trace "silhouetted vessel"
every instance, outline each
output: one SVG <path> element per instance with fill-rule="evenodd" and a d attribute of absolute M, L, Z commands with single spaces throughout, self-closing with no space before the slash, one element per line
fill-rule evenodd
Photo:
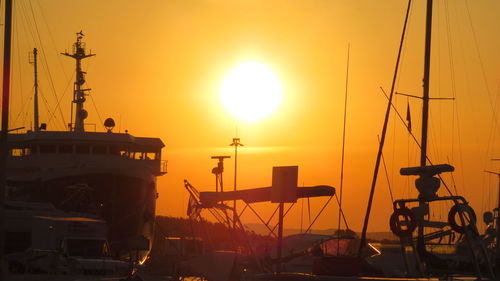
<path fill-rule="evenodd" d="M 73 102 L 75 106 L 74 123 L 68 124 L 68 131 L 47 131 L 45 124 L 38 125 L 37 99 L 35 90 L 35 120 L 33 129 L 24 133 L 10 133 L 8 137 L 7 182 L 7 201 L 50 202 L 58 209 L 69 212 L 76 212 L 84 216 L 103 218 L 108 224 L 109 240 L 113 257 L 129 257 L 140 260 L 146 256 L 150 249 L 153 235 L 157 193 L 156 177 L 166 173 L 166 162 L 161 160 L 161 151 L 165 144 L 158 138 L 136 137 L 126 133 L 113 133 L 114 121 L 109 117 L 105 122 L 106 132 L 93 132 L 85 131 L 84 121 L 88 115 L 84 108 L 85 98 L 87 89 L 83 88 L 86 73 L 81 69 L 81 60 L 94 55 L 86 52 L 83 33 L 79 31 L 71 53 L 62 53 L 76 60 L 76 80 L 74 84 Z M 27 248 L 30 241 L 25 241 Z"/>

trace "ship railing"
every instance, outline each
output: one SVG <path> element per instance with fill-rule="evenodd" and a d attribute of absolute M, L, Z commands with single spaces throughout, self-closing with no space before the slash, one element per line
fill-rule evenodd
<path fill-rule="evenodd" d="M 161 160 L 160 169 L 160 173 L 162 174 L 166 174 L 167 172 L 168 160 Z"/>
<path fill-rule="evenodd" d="M 92 132 L 97 132 L 97 124 L 95 123 L 84 123 L 84 127 L 85 131 Z M 76 123 L 68 123 L 67 126 L 69 131 L 73 131 L 74 128 Z"/>

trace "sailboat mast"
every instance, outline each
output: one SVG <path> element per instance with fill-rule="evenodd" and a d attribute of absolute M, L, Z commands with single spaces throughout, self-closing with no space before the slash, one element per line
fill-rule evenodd
<path fill-rule="evenodd" d="M 39 116 L 38 95 L 38 83 L 37 62 L 37 48 L 33 48 L 33 55 L 34 75 L 34 130 L 35 132 L 39 131 Z"/>
<path fill-rule="evenodd" d="M 423 101 L 422 122 L 421 145 L 420 166 L 426 166 L 427 154 L 427 143 L 428 127 L 429 105 L 429 97 L 430 75 L 431 44 L 432 22 L 432 18 L 433 0 L 427 0 L 426 26 L 425 47 L 424 67 L 423 90 Z"/>
<path fill-rule="evenodd" d="M 427 162 L 427 149 L 428 127 L 429 103 L 430 68 L 432 23 L 432 16 L 433 0 L 427 0 L 426 24 L 425 43 L 424 66 L 423 93 L 422 124 L 421 141 L 421 145 L 420 166 L 426 166 Z M 417 235 L 417 250 L 420 256 L 422 257 L 426 251 L 424 239 L 424 226 L 421 221 L 419 221 Z M 427 203 L 419 200 L 419 207 L 423 208 Z"/>
<path fill-rule="evenodd" d="M 6 163 L 8 150 L 7 145 L 8 130 L 10 86 L 11 60 L 11 42 L 12 20 L 12 0 L 5 0 L 5 7 L 4 30 L 4 46 L 3 69 L 2 107 L 2 121 L 0 137 L 0 264 L 3 265 L 3 261 L 5 234 L 5 220 L 4 218 L 5 214 L 4 210 L 5 200 L 6 170 Z M 4 267 L 0 265 L 0 280 L 4 280 Z"/>

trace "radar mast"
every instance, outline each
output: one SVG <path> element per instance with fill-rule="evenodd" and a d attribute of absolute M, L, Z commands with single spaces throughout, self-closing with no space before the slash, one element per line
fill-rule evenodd
<path fill-rule="evenodd" d="M 73 127 L 71 122 L 69 126 L 70 131 L 79 132 L 84 132 L 84 119 L 86 119 L 88 115 L 87 111 L 84 109 L 84 105 L 86 92 L 90 90 L 89 88 L 85 89 L 82 87 L 85 82 L 85 76 L 86 72 L 82 71 L 81 66 L 81 60 L 96 55 L 91 53 L 86 54 L 85 48 L 85 44 L 82 40 L 84 35 L 82 31 L 76 33 L 77 39 L 73 46 L 72 54 L 66 52 L 61 54 L 75 59 L 76 63 L 76 79 L 74 83 L 73 103 L 76 105 L 75 116 L 75 122 Z"/>

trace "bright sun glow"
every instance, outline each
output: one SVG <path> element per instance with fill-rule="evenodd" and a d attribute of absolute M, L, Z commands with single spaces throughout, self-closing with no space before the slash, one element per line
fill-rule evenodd
<path fill-rule="evenodd" d="M 222 83 L 220 93 L 221 100 L 228 111 L 239 119 L 245 121 L 256 121 L 274 112 L 280 104 L 282 99 L 282 87 L 276 75 L 266 66 L 257 62 L 247 62 L 239 65 L 227 74 Z"/>

